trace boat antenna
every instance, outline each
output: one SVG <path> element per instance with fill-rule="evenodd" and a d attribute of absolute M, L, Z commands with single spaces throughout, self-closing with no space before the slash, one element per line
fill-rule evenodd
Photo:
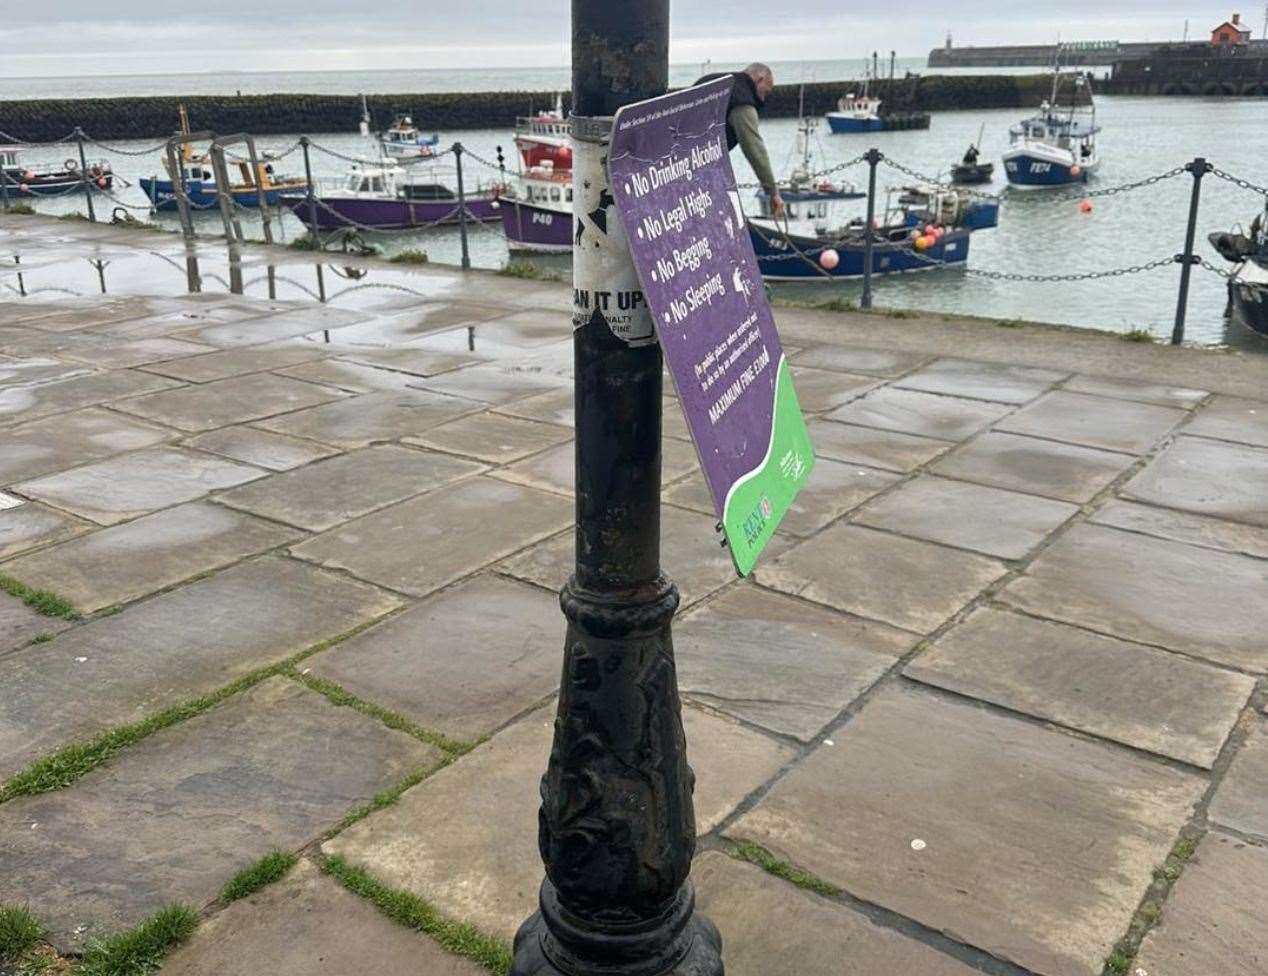
<path fill-rule="evenodd" d="M 368 137 L 370 133 L 370 126 L 371 120 L 365 94 L 361 93 L 361 100 L 362 114 L 360 124 L 360 134 L 364 137 Z"/>

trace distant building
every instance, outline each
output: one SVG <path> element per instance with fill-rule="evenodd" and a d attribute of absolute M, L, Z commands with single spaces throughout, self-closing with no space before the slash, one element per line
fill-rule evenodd
<path fill-rule="evenodd" d="M 1240 14 L 1234 13 L 1229 20 L 1214 28 L 1211 33 L 1211 45 L 1219 47 L 1235 47 L 1247 45 L 1251 39 L 1251 30 L 1240 21 Z"/>

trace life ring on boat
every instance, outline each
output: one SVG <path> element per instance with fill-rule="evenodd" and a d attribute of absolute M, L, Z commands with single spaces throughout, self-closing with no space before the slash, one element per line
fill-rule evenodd
<path fill-rule="evenodd" d="M 69 172 L 75 172 L 78 168 L 78 162 L 72 158 L 67 158 L 64 162 L 64 169 Z"/>

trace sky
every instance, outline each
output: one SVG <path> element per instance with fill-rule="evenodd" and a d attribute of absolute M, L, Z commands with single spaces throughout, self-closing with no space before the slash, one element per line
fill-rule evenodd
<path fill-rule="evenodd" d="M 363 70 L 376 68 L 535 67 L 568 63 L 568 0 L 423 0 L 358 3 L 341 0 L 200 0 L 194 3 L 129 0 L 48 0 L 7 3 L 0 18 L 0 77 L 238 71 Z M 1195 37 L 1230 16 L 1230 5 L 1170 0 L 1104 2 L 1100 0 L 1012 0 L 1007 5 L 998 0 L 797 0 L 671 0 L 671 60 L 676 63 L 808 60 L 862 57 L 869 51 L 897 48 L 900 57 L 921 57 L 953 31 L 956 44 L 1041 43 L 1062 40 L 1179 40 L 1187 18 Z M 1242 7 L 1243 18 L 1261 37 L 1265 8 Z"/>

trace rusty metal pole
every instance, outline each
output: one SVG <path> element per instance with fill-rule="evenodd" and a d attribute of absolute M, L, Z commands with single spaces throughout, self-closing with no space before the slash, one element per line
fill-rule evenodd
<path fill-rule="evenodd" d="M 1213 165 L 1200 156 L 1184 167 L 1193 177 L 1189 212 L 1186 233 L 1184 252 L 1175 256 L 1175 261 L 1182 265 L 1176 312 L 1171 341 L 1172 345 L 1181 345 L 1184 340 L 1188 295 L 1192 265 L 1201 263 L 1201 258 L 1194 255 L 1194 247 L 1202 177 L 1213 169 Z"/>
<path fill-rule="evenodd" d="M 84 191 L 89 220 L 96 223 L 96 216 L 92 195 L 93 187 L 89 182 L 84 144 L 85 134 L 80 127 L 76 125 L 74 133 L 77 144 L 80 163 L 80 173 Z"/>
<path fill-rule="evenodd" d="M 539 848 L 545 867 L 538 911 L 520 927 L 511 976 L 721 976 L 720 938 L 714 925 L 694 911 L 694 893 L 688 878 L 695 846 L 693 775 L 687 763 L 670 627 L 680 596 L 660 568 L 660 508 L 662 357 L 650 320 L 609 322 L 604 310 L 631 305 L 638 282 L 607 182 L 606 151 L 614 111 L 623 106 L 667 91 L 669 0 L 572 0 L 574 292 L 595 297 L 574 307 L 576 446 L 576 566 L 560 597 L 567 624 L 563 673 L 553 746 L 541 789 Z"/>

